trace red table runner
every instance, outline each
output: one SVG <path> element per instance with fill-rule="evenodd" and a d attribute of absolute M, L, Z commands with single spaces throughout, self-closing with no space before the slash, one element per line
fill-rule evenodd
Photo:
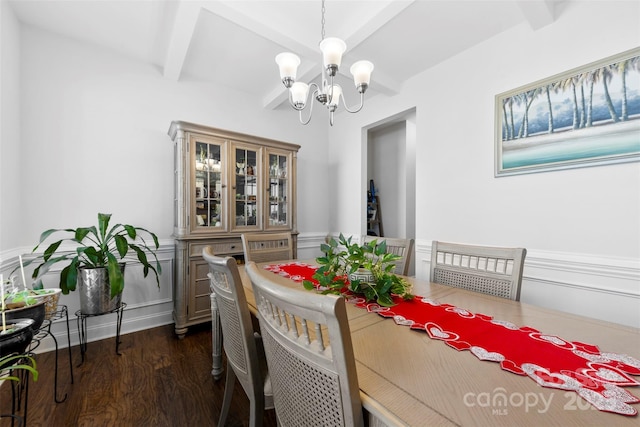
<path fill-rule="evenodd" d="M 397 324 L 424 331 L 433 339 L 441 340 L 458 351 L 468 350 L 479 359 L 498 362 L 504 370 L 520 375 L 527 375 L 541 386 L 574 391 L 599 410 L 628 415 L 637 415 L 637 410 L 628 404 L 640 402 L 639 398 L 620 387 L 640 385 L 631 375 L 640 375 L 640 361 L 628 355 L 601 352 L 597 346 L 579 342 L 571 342 L 557 336 L 546 334 L 527 326 L 520 327 L 509 322 L 494 319 L 490 316 L 471 312 L 433 299 L 416 296 L 413 300 L 405 301 L 400 298 L 395 298 L 396 305 L 392 307 L 382 307 L 375 303 L 366 303 L 362 298 L 345 291 L 344 295 L 348 302 L 387 318 L 392 318 Z M 317 283 L 312 277 L 318 267 L 300 262 L 268 265 L 265 269 L 298 282 L 308 280 Z"/>

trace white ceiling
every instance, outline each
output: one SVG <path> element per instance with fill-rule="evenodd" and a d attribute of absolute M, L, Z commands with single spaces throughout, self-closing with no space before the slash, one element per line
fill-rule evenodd
<path fill-rule="evenodd" d="M 286 100 L 286 90 L 280 82 L 274 56 L 283 51 L 291 51 L 299 55 L 302 61 L 297 78 L 303 81 L 317 80 L 320 74 L 321 0 L 246 0 L 224 1 L 171 0 L 8 0 L 18 18 L 22 23 L 103 47 L 158 66 L 166 79 L 208 82 L 225 85 L 261 98 L 265 108 L 276 108 Z M 352 62 L 367 58 L 375 64 L 368 95 L 397 93 L 408 78 L 507 29 L 525 22 L 535 29 L 554 21 L 559 5 L 566 2 L 557 0 L 326 0 L 326 35 L 342 38 L 348 45 L 340 71 L 346 98 L 356 103 L 357 96 L 348 70 Z"/>

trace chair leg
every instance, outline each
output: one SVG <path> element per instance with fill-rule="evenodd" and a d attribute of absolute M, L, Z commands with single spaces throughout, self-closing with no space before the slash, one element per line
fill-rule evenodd
<path fill-rule="evenodd" d="M 265 408 L 264 410 L 264 396 L 260 394 L 252 397 L 254 398 L 250 400 L 250 418 L 249 427 L 262 427 Z"/>
<path fill-rule="evenodd" d="M 224 394 L 222 407 L 218 423 L 218 427 L 224 427 L 226 420 L 230 407 L 233 394 L 234 387 L 236 380 L 235 372 L 232 367 L 228 364 L 226 371 L 225 389 Z"/>

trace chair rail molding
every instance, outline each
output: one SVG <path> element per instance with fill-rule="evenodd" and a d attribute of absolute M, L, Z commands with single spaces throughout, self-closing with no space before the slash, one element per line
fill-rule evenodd
<path fill-rule="evenodd" d="M 322 255 L 320 249 L 320 245 L 325 242 L 326 232 L 313 232 L 303 233 L 301 232 L 297 238 L 297 258 L 301 260 L 309 260 L 314 259 Z"/>
<path fill-rule="evenodd" d="M 523 278 L 521 302 L 640 328 L 640 260 L 628 258 L 535 250 L 527 248 Z M 128 305 L 123 318 L 122 334 L 173 323 L 172 312 L 172 296 L 175 256 L 173 239 L 160 239 L 160 247 L 157 253 L 162 266 L 161 285 L 159 292 L 154 286 L 125 288 L 123 298 Z M 298 259 L 314 259 L 321 255 L 320 246 L 324 242 L 328 232 L 308 232 L 298 234 Z M 90 342 L 115 336 L 115 316 L 99 316 L 90 323 L 88 331 Z M 416 278 L 428 281 L 431 255 L 431 240 L 416 240 Z M 31 248 L 13 248 L 0 253 L 0 271 L 5 276 L 19 265 L 19 254 L 29 260 Z M 78 345 L 78 336 L 74 313 L 79 307 L 79 298 L 73 294 L 61 296 L 60 303 L 68 306 L 70 317 L 71 345 Z M 66 344 L 66 324 L 58 320 L 51 328 L 61 347 Z M 132 261 L 132 268 L 126 271 L 135 280 L 154 280 L 151 278 L 143 279 L 142 274 Z M 47 274 L 53 276 L 46 281 L 52 287 L 62 266 L 57 266 Z M 47 339 L 37 351 L 53 350 L 53 343 L 47 344 Z"/>
<path fill-rule="evenodd" d="M 631 258 L 575 253 L 546 251 L 527 248 L 527 255 L 525 260 L 522 287 L 521 302 L 627 325 L 640 328 L 640 260 Z M 431 254 L 431 241 L 422 240 L 416 242 L 416 275 L 419 279 L 428 280 Z"/>

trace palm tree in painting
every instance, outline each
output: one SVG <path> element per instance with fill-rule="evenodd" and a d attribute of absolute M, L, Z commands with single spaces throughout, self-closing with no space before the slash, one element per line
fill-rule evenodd
<path fill-rule="evenodd" d="M 514 122 L 514 139 L 518 139 L 522 138 L 523 133 L 525 125 L 527 122 L 526 113 L 527 97 L 526 92 L 522 92 L 512 97 L 514 99 L 515 103 L 518 108 L 523 104 L 525 105 L 522 118 L 517 132 L 517 136 L 515 133 L 516 129 Z"/>
<path fill-rule="evenodd" d="M 626 78 L 628 70 L 636 70 L 640 69 L 640 57 L 634 57 L 620 62 L 617 67 L 617 71 L 621 77 L 622 83 L 622 91 L 621 120 L 624 121 L 628 120 L 627 86 L 626 82 Z"/>
<path fill-rule="evenodd" d="M 507 111 L 507 106 L 512 103 L 511 96 L 502 100 L 502 117 L 503 115 L 502 124 L 502 136 L 503 140 L 508 140 L 512 139 L 512 134 L 511 129 L 509 126 L 509 119 Z"/>
<path fill-rule="evenodd" d="M 528 116 L 529 110 L 535 98 L 544 88 L 540 87 L 529 91 L 524 92 L 518 95 L 516 99 L 519 99 L 524 105 L 524 109 L 523 113 L 522 122 L 518 132 L 518 139 L 525 138 L 529 136 L 529 118 Z"/>
<path fill-rule="evenodd" d="M 567 91 L 571 92 L 572 102 L 572 111 L 573 115 L 572 126 L 573 130 L 578 129 L 579 125 L 578 116 L 578 106 L 576 90 L 576 84 L 578 81 L 578 76 L 572 76 L 558 82 L 561 89 L 566 92 Z"/>
<path fill-rule="evenodd" d="M 504 140 L 512 140 L 514 137 L 515 129 L 513 109 L 513 105 L 515 96 L 507 98 L 503 100 L 502 111 L 503 109 L 503 136 Z"/>
<path fill-rule="evenodd" d="M 587 83 L 589 92 L 587 106 L 587 110 L 585 127 L 591 127 L 593 118 L 593 90 L 597 79 L 596 72 L 598 70 L 593 70 L 583 74 L 584 75 L 584 79 Z"/>
<path fill-rule="evenodd" d="M 509 104 L 509 112 L 510 118 L 509 116 L 510 122 L 510 139 L 514 139 L 515 135 L 515 124 L 513 108 L 514 101 L 514 97 L 510 97 Z M 516 104 L 518 103 L 516 98 Z"/>
<path fill-rule="evenodd" d="M 597 69 L 595 73 L 596 79 L 598 81 L 602 81 L 603 88 L 606 105 L 607 105 L 611 119 L 615 123 L 619 121 L 616 111 L 610 96 L 609 91 L 608 85 L 611 80 L 613 76 L 613 72 L 615 71 L 617 64 L 610 64 L 610 65 Z"/>
<path fill-rule="evenodd" d="M 583 73 L 578 76 L 579 77 L 580 99 L 580 115 L 579 128 L 584 128 L 586 125 L 586 110 L 585 93 L 584 89 L 585 83 L 586 77 L 587 79 L 586 73 Z"/>
<path fill-rule="evenodd" d="M 553 111 L 551 99 L 550 92 L 556 92 L 556 83 L 552 83 L 545 86 L 545 91 L 547 103 L 548 113 L 548 133 L 554 133 Z"/>

